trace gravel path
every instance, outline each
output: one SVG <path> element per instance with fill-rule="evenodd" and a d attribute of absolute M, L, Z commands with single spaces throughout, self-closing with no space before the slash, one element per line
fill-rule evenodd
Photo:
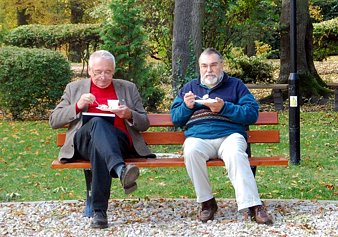
<path fill-rule="evenodd" d="M 9 203 L 0 203 L 0 236 L 82 236 L 170 236 L 203 236 L 207 237 L 218 236 L 276 236 L 280 237 L 295 236 L 329 236 L 338 237 L 338 201 L 311 201 L 289 200 L 264 200 L 267 209 L 274 219 L 273 226 L 257 225 L 249 219 L 246 211 L 237 212 L 235 201 L 226 199 L 218 199 L 219 210 L 214 221 L 203 224 L 195 220 L 199 206 L 192 199 L 165 199 L 133 200 L 111 200 L 108 211 L 109 223 L 109 228 L 102 230 L 94 230 L 89 227 L 91 218 L 82 217 L 84 202 L 80 201 L 73 201 L 63 202 L 59 201 L 49 202 Z"/>

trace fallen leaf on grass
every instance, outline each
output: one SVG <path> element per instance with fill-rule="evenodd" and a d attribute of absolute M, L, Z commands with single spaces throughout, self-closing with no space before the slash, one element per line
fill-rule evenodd
<path fill-rule="evenodd" d="M 330 190 L 334 190 L 334 185 L 333 184 L 329 184 L 328 183 L 324 184 L 325 187 Z"/>

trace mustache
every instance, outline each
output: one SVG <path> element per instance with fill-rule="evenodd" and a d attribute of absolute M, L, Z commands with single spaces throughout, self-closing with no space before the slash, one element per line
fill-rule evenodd
<path fill-rule="evenodd" d="M 205 77 L 210 76 L 216 77 L 216 75 L 214 74 L 205 74 Z"/>

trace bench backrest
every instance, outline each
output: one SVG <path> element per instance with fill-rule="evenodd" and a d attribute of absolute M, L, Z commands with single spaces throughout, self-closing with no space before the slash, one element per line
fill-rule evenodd
<path fill-rule="evenodd" d="M 185 137 L 182 131 L 147 131 L 142 133 L 145 140 L 148 145 L 176 145 L 183 144 Z M 280 143 L 280 135 L 279 130 L 248 130 L 248 143 Z M 150 127 L 174 127 L 174 126 L 171 120 L 170 114 L 149 114 Z M 274 125 L 278 124 L 278 116 L 277 112 L 260 112 L 259 117 L 255 125 Z M 65 133 L 59 133 L 57 136 L 57 146 L 63 146 L 65 139 Z"/>

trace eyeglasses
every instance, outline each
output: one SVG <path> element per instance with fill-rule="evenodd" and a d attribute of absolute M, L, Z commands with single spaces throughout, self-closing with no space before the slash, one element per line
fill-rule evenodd
<path fill-rule="evenodd" d="M 219 62 L 213 62 L 215 63 L 208 64 L 202 63 L 200 64 L 200 68 L 206 70 L 210 67 L 213 71 L 215 69 L 219 66 Z"/>
<path fill-rule="evenodd" d="M 104 76 L 111 77 L 113 75 L 113 71 L 103 71 L 95 70 L 94 72 L 93 70 L 93 74 L 95 77 Z"/>

